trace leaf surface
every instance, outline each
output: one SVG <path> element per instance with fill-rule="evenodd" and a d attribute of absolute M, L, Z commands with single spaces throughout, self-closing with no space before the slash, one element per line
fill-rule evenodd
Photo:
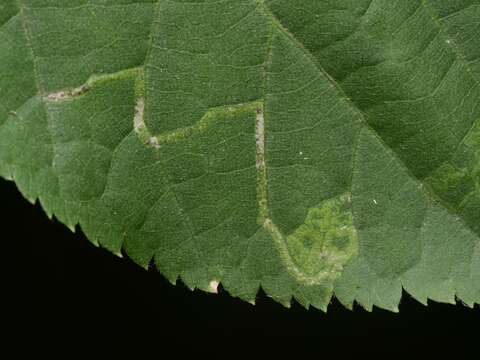
<path fill-rule="evenodd" d="M 121 256 L 122 251 L 145 268 L 152 262 L 173 283 L 179 278 L 190 287 L 215 292 L 219 283 L 233 295 L 252 303 L 260 286 L 271 297 L 288 306 L 293 298 L 303 305 L 326 309 L 333 294 L 348 308 L 356 301 L 368 310 L 375 306 L 397 311 L 403 288 L 419 301 L 455 302 L 456 297 L 470 306 L 480 302 L 480 0 L 193 0 L 3 0 L 0 6 L 0 176 L 15 180 L 22 193 L 33 202 L 38 198 L 47 213 L 73 228 L 78 223 L 91 241 Z"/>

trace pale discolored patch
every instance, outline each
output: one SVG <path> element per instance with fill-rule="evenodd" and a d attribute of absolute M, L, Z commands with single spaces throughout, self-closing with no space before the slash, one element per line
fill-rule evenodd
<path fill-rule="evenodd" d="M 212 280 L 209 284 L 209 286 L 208 291 L 212 293 L 217 294 L 218 292 L 219 281 L 215 280 Z"/>
<path fill-rule="evenodd" d="M 134 121 L 134 128 L 137 133 L 143 130 L 145 127 L 144 119 L 145 101 L 143 97 L 141 97 L 137 99 L 135 108 Z"/>
<path fill-rule="evenodd" d="M 461 211 L 470 201 L 480 195 L 480 151 L 478 150 L 480 146 L 480 121 L 477 121 L 458 148 L 455 154 L 425 179 L 425 183 L 442 199 L 447 202 L 449 206 L 453 208 L 457 211 Z"/>
<path fill-rule="evenodd" d="M 287 238 L 288 249 L 296 266 L 305 274 L 311 276 L 316 276 L 320 274 L 327 274 L 332 279 L 337 278 L 341 273 L 346 264 L 358 251 L 358 235 L 353 223 L 350 194 L 345 194 L 325 201 L 318 206 L 310 209 L 304 223 L 291 234 Z"/>
<path fill-rule="evenodd" d="M 83 85 L 79 87 L 74 89 L 72 89 L 64 90 L 53 93 L 48 94 L 46 97 L 47 100 L 53 102 L 57 102 L 66 100 L 80 96 L 87 92 L 89 90 L 89 86 L 87 85 Z"/>

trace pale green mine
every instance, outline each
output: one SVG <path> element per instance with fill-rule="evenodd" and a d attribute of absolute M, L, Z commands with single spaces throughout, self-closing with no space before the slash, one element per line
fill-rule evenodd
<path fill-rule="evenodd" d="M 40 202 L 48 216 L 54 216 L 73 230 L 80 228 L 92 243 L 146 267 L 152 264 L 172 283 L 181 281 L 189 287 L 217 293 L 219 285 L 232 295 L 254 304 L 259 289 L 287 307 L 293 302 L 326 310 L 333 296 L 350 309 L 356 302 L 370 311 L 375 306 L 397 312 L 403 289 L 423 304 L 430 300 L 474 306 L 480 299 L 480 0 L 152 0 L 1 0 L 0 5 L 0 176 L 14 181 L 27 199 Z"/>
<path fill-rule="evenodd" d="M 335 199 L 327 200 L 318 207 L 310 209 L 304 224 L 300 225 L 287 239 L 288 248 L 295 262 L 302 272 L 311 276 L 316 277 L 322 282 L 326 277 L 334 279 L 340 276 L 343 268 L 353 256 L 357 255 L 358 249 L 357 233 L 353 221 L 350 194 L 345 194 Z"/>

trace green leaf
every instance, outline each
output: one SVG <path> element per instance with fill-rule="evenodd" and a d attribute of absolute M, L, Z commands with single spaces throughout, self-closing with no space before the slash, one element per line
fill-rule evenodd
<path fill-rule="evenodd" d="M 122 251 L 145 268 L 152 262 L 172 283 L 180 279 L 190 287 L 215 292 L 219 283 L 233 295 L 253 303 L 260 286 L 271 297 L 288 306 L 293 298 L 303 305 L 326 309 L 333 294 L 348 308 L 356 301 L 368 310 L 375 306 L 397 311 L 403 289 L 424 304 L 429 299 L 454 304 L 456 297 L 471 307 L 480 300 L 480 0 L 153 0 L 3 0 L 0 6 L 0 175 L 15 180 L 22 193 L 33 202 L 38 198 L 48 215 L 54 216 L 73 229 L 78 223 L 91 241 L 121 256 Z"/>

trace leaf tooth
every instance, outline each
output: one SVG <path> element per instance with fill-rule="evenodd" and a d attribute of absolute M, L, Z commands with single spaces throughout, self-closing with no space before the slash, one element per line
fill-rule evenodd
<path fill-rule="evenodd" d="M 217 280 L 211 280 L 207 289 L 207 292 L 209 292 L 213 294 L 218 294 L 218 288 L 220 284 L 221 283 Z"/>

